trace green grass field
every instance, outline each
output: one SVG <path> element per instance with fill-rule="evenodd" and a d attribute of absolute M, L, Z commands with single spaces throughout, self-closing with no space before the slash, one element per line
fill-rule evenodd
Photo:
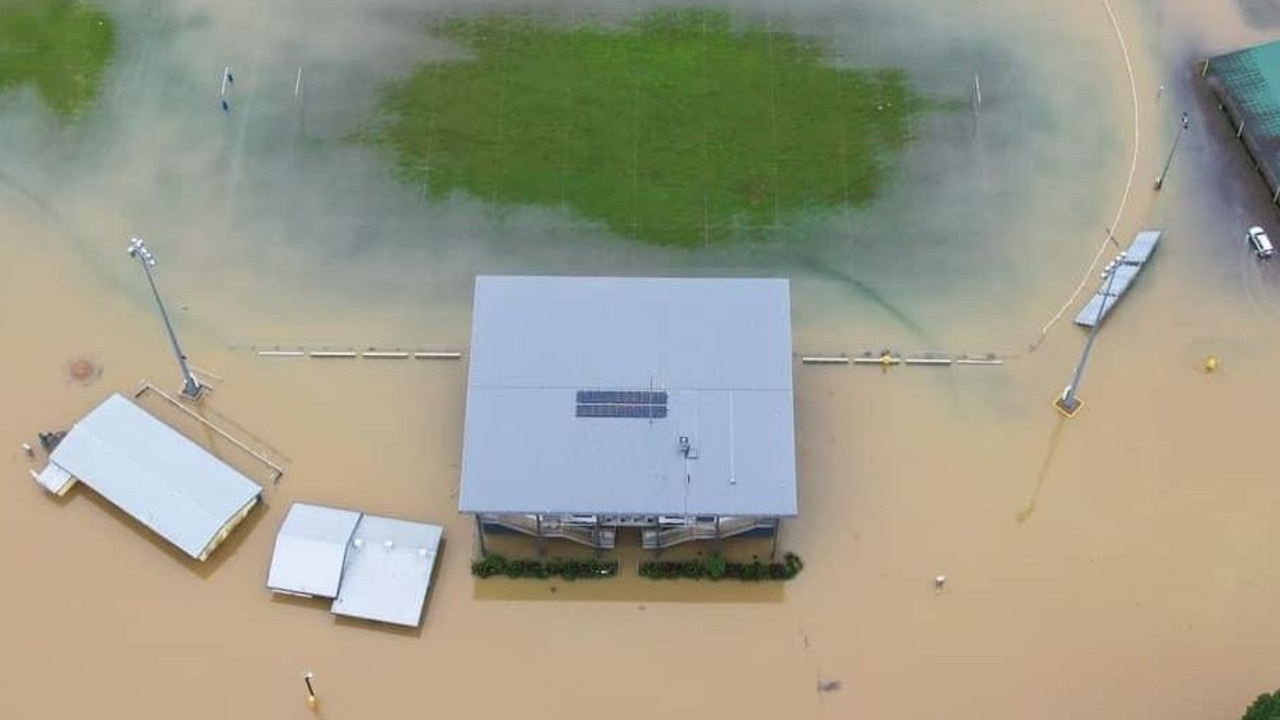
<path fill-rule="evenodd" d="M 475 59 L 423 66 L 385 91 L 385 121 L 369 136 L 392 149 L 401 179 L 424 186 L 436 198 L 462 191 L 499 206 L 538 205 L 563 207 L 584 218 L 602 222 L 622 236 L 660 245 L 692 247 L 733 238 L 766 238 L 801 213 L 863 203 L 876 196 L 910 135 L 909 118 L 924 107 L 899 71 L 836 69 L 819 43 L 776 28 L 735 25 L 724 11 L 655 11 L 620 27 L 562 25 L 525 16 L 499 15 L 441 21 L 429 31 L 469 47 Z"/>
<path fill-rule="evenodd" d="M 114 52 L 115 37 L 111 20 L 104 12 L 89 5 L 71 0 L 1 0 L 0 5 L 0 92 L 31 84 L 43 102 L 63 118 L 74 118 L 92 103 L 97 93 L 104 68 Z"/>

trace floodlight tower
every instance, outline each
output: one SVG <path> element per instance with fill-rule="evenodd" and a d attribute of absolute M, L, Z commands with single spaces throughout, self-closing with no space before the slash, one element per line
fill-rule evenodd
<path fill-rule="evenodd" d="M 158 307 L 183 377 L 182 395 L 192 399 L 198 399 L 203 388 L 188 366 L 185 354 L 182 352 L 165 307 L 158 292 L 151 270 L 156 264 L 154 256 L 145 245 L 142 239 L 136 237 L 131 239 L 128 249 L 129 256 L 139 259 Z"/>
<path fill-rule="evenodd" d="M 1076 395 L 1093 345 L 1109 301 L 1113 306 L 1117 301 L 1111 294 L 1113 284 L 1120 268 L 1125 260 L 1126 254 L 1122 251 L 1107 271 L 1108 279 L 1099 306 L 1095 314 L 1092 326 L 1081 356 L 1076 366 L 1071 380 L 1062 393 L 1053 403 L 1062 415 L 1069 419 L 1074 417 L 1084 402 Z"/>

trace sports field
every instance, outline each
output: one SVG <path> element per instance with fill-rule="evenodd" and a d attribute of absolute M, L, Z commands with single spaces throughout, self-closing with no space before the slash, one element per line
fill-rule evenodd
<path fill-rule="evenodd" d="M 660 245 L 695 246 L 731 239 L 767 237 L 802 213 L 862 204 L 875 197 L 911 134 L 910 120 L 923 107 L 901 70 L 840 67 L 822 40 L 798 35 L 781 25 L 735 21 L 726 11 L 690 10 L 645 12 L 613 26 L 590 20 L 505 14 L 438 21 L 427 32 L 461 44 L 472 56 L 424 64 L 385 92 L 386 123 L 371 136 L 392 148 L 402 179 L 424 184 L 435 198 L 462 191 L 497 205 L 550 205 L 604 224 L 618 235 Z"/>
<path fill-rule="evenodd" d="M 43 103 L 64 119 L 75 117 L 91 106 L 98 92 L 104 68 L 114 52 L 115 35 L 109 16 L 100 8 L 68 0 L 5 0 L 0 6 L 0 92 L 26 86 L 34 88 Z"/>

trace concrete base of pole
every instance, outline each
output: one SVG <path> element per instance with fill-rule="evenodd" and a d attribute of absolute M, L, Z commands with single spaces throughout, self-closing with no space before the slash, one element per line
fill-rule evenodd
<path fill-rule="evenodd" d="M 1064 395 L 1057 398 L 1053 401 L 1053 405 L 1058 412 L 1066 418 L 1070 419 L 1074 417 L 1085 403 L 1078 397 L 1074 396 L 1069 398 Z"/>
<path fill-rule="evenodd" d="M 184 384 L 184 386 L 179 395 L 187 400 L 196 401 L 200 400 L 203 394 L 206 389 L 205 385 L 197 383 L 193 384 Z"/>

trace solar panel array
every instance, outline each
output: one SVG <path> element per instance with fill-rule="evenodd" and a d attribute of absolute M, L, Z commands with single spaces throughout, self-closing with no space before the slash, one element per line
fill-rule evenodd
<path fill-rule="evenodd" d="M 666 418 L 668 410 L 667 405 L 668 394 L 664 391 L 606 390 L 586 390 L 577 392 L 576 416 L 586 418 L 625 418 L 658 419 Z"/>
<path fill-rule="evenodd" d="M 637 405 L 663 405 L 667 404 L 668 394 L 664 391 L 607 390 L 586 390 L 577 392 L 577 404 L 614 404 Z"/>
<path fill-rule="evenodd" d="M 601 418 L 627 418 L 660 419 L 667 417 L 667 405 L 636 405 L 614 404 L 577 405 L 576 417 Z"/>

